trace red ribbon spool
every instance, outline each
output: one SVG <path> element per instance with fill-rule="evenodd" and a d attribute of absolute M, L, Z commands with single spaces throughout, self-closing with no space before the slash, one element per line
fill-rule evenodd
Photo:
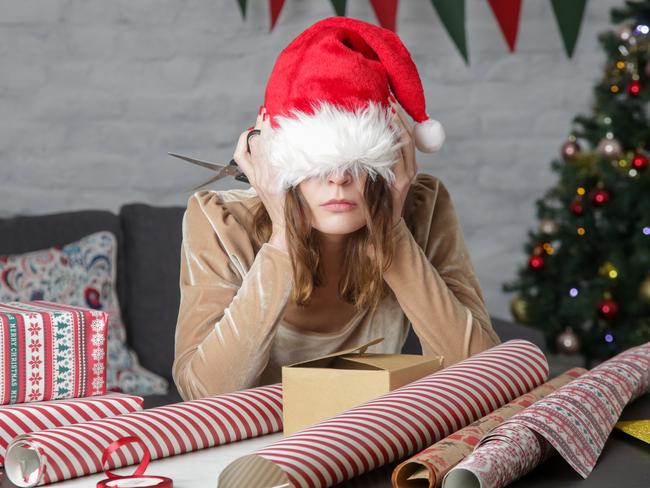
<path fill-rule="evenodd" d="M 143 476 L 144 473 L 151 459 L 150 453 L 146 446 L 138 436 L 127 436 L 118 439 L 110 444 L 104 451 L 102 455 L 102 466 L 104 466 L 111 454 L 124 445 L 135 442 L 142 446 L 144 454 L 142 460 L 132 475 L 123 476 L 113 473 L 109 470 L 104 471 L 108 478 L 101 480 L 96 484 L 97 488 L 142 488 L 146 487 L 151 488 L 173 488 L 173 482 L 170 478 L 159 476 Z"/>

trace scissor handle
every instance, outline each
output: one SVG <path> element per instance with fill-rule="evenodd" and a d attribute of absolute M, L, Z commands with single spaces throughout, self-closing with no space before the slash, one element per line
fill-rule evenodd
<path fill-rule="evenodd" d="M 241 172 L 242 173 L 236 176 L 235 175 L 235 179 L 242 182 L 250 184 L 250 183 L 245 173 Z M 230 166 L 234 166 L 238 168 L 240 172 L 241 170 L 233 158 L 230 162 L 229 164 Z"/>

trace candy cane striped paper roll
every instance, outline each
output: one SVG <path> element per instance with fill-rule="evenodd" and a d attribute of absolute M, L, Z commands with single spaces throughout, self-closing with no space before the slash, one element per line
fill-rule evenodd
<path fill-rule="evenodd" d="M 114 392 L 104 395 L 75 399 L 68 399 L 0 406 L 0 466 L 4 465 L 4 458 L 7 447 L 14 438 L 20 435 L 51 428 L 116 416 L 142 410 L 143 406 L 143 398 L 139 396 Z"/>
<path fill-rule="evenodd" d="M 490 431 L 480 442 L 472 454 L 447 473 L 443 481 L 443 488 L 466 487 L 467 483 L 484 488 L 498 488 L 506 485 L 527 473 L 546 458 L 545 453 L 557 452 L 585 479 L 593 469 L 605 443 L 625 405 L 650 389 L 650 342 L 631 348 L 602 363 L 580 377 L 530 406 Z M 509 450 L 513 452 L 513 457 L 504 455 Z M 525 441 L 527 448 L 517 449 Z"/>
<path fill-rule="evenodd" d="M 5 458 L 5 471 L 10 481 L 19 487 L 33 487 L 139 463 L 144 454 L 141 446 L 129 444 L 122 450 L 114 452 L 103 467 L 101 461 L 104 450 L 113 442 L 122 437 L 135 436 L 142 440 L 151 454 L 151 459 L 157 459 L 224 444 L 276 432 L 282 430 L 282 395 L 281 384 L 274 384 L 206 398 L 157 407 L 115 417 L 41 431 L 17 437 L 9 446 Z"/>
<path fill-rule="evenodd" d="M 297 432 L 249 455 L 235 460 L 220 473 L 218 487 L 223 488 L 248 486 L 265 487 L 284 486 L 318 488 L 328 487 L 411 454 L 441 439 L 543 383 L 547 378 L 549 370 L 545 355 L 536 345 L 524 340 L 512 340 L 494 347 L 326 420 Z"/>
<path fill-rule="evenodd" d="M 585 368 L 575 367 L 536 388 L 532 391 L 518 397 L 507 404 L 438 442 L 399 464 L 393 471 L 391 479 L 394 488 L 414 488 L 423 486 L 424 481 L 429 488 L 441 486 L 444 475 L 471 453 L 481 439 L 492 429 L 542 398 L 587 372 Z"/>
<path fill-rule="evenodd" d="M 0 405 L 102 395 L 106 393 L 106 348 L 108 313 L 81 307 L 74 307 L 41 300 L 23 302 L 12 302 L 0 304 Z"/>

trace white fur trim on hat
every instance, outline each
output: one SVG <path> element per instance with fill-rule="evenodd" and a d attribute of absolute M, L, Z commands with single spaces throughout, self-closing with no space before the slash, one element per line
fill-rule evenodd
<path fill-rule="evenodd" d="M 391 167 L 400 160 L 400 149 L 402 145 L 400 138 L 400 127 L 392 124 L 390 107 L 370 100 L 366 107 L 358 107 L 353 111 L 325 102 L 318 102 L 317 106 L 312 103 L 313 115 L 299 110 L 292 110 L 293 116 L 274 116 L 278 127 L 268 133 L 260 141 L 264 149 L 266 158 L 278 180 L 279 189 L 285 190 L 297 185 L 303 180 L 310 177 L 322 177 L 348 170 L 358 179 L 361 171 L 367 171 L 373 182 L 377 174 L 383 177 L 391 184 L 395 182 L 395 176 Z"/>

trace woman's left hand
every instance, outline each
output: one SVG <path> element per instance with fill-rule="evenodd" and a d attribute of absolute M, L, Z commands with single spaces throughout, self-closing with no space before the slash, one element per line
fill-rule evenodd
<path fill-rule="evenodd" d="M 395 182 L 391 188 L 393 197 L 393 228 L 397 225 L 402 217 L 405 200 L 411 185 L 417 173 L 417 165 L 415 157 L 415 147 L 413 129 L 401 108 L 393 99 L 389 98 L 389 102 L 396 112 L 393 116 L 394 123 L 403 128 L 401 139 L 403 145 L 400 150 L 401 154 L 400 161 L 392 167 L 396 178 Z"/>

